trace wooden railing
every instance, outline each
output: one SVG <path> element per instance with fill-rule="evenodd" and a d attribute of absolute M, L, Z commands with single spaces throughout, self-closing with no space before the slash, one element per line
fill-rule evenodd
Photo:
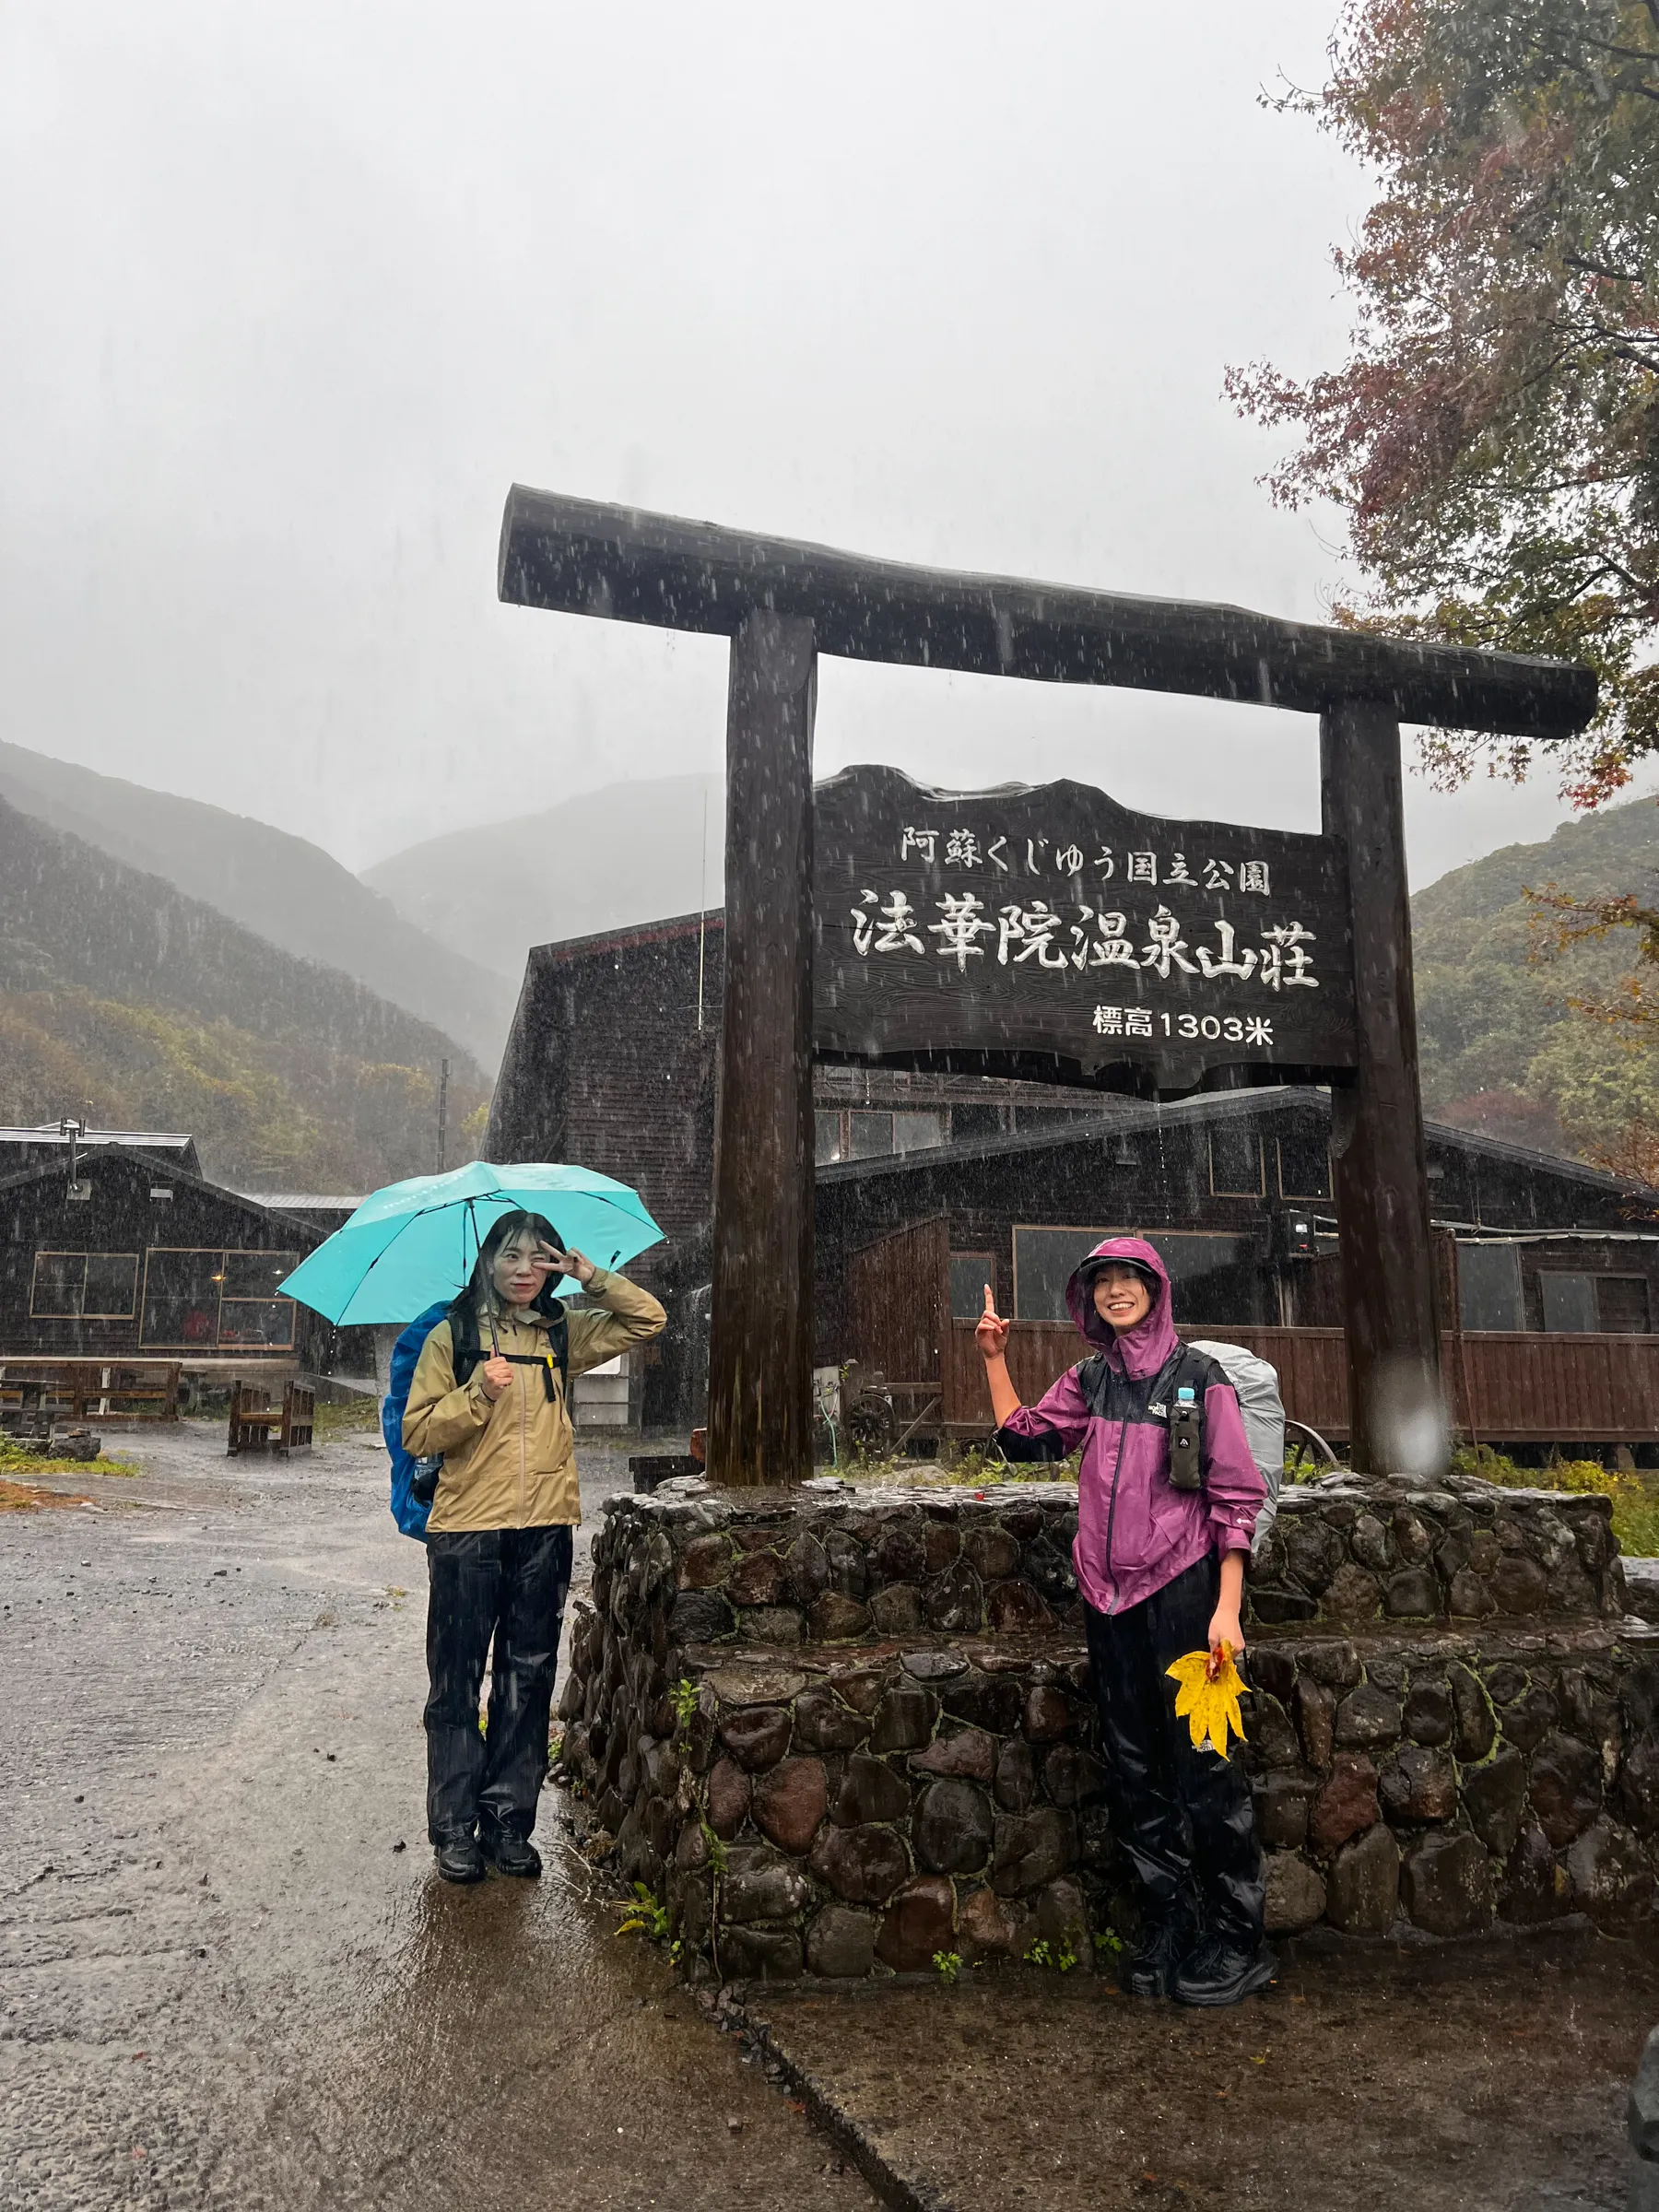
<path fill-rule="evenodd" d="M 1555 1335 L 1522 1332 L 1447 1333 L 1442 1339 L 1443 1374 L 1453 1423 L 1461 1433 L 1485 1442 L 1636 1443 L 1659 1441 L 1659 1335 Z M 1267 1360 L 1277 1370 L 1287 1415 L 1339 1441 L 1349 1436 L 1346 1343 L 1340 1329 L 1239 1328 L 1207 1325 L 1182 1329 L 1183 1335 L 1237 1344 Z M 1077 1332 L 1068 1324 L 1016 1322 L 1009 1330 L 1008 1360 L 1011 1378 L 1024 1403 L 1033 1404 L 1082 1352 Z M 991 1408 L 971 1321 L 953 1320 L 945 1353 L 943 1419 L 952 1429 L 991 1426 Z"/>

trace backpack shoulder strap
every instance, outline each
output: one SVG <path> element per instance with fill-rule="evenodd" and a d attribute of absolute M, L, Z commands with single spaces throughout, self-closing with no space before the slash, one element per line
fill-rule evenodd
<path fill-rule="evenodd" d="M 1113 1378 L 1113 1371 L 1102 1353 L 1097 1351 L 1077 1363 L 1074 1371 L 1081 1392 L 1091 1412 L 1098 1418 L 1107 1418 L 1107 1404 Z"/>

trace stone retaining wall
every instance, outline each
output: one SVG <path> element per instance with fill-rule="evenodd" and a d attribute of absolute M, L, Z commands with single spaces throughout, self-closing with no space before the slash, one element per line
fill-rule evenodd
<path fill-rule="evenodd" d="M 578 1608 L 562 1698 L 563 1766 L 615 1841 L 624 1874 L 666 1898 L 687 1962 L 731 1977 L 927 1971 L 935 1954 L 1023 1957 L 1038 1941 L 1087 1965 L 1102 1932 L 1127 1920 L 1103 1794 L 1079 1604 L 1069 1563 L 1077 1493 L 1061 1483 L 853 1492 L 832 1482 L 785 1495 L 724 1493 L 681 1481 L 648 1497 L 612 1499 L 594 1546 L 594 1605 Z M 1343 1477 L 1286 1494 L 1277 1534 L 1253 1573 L 1247 1749 L 1268 1865 L 1270 1925 L 1382 1935 L 1402 1921 L 1436 1936 L 1579 1910 L 1615 1919 L 1650 1910 L 1659 1862 L 1659 1630 L 1622 1615 L 1622 1578 L 1605 1500 L 1461 1485 L 1441 1492 Z"/>

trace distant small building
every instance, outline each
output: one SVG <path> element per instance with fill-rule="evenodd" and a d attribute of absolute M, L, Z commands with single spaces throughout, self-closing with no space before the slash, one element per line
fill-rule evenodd
<path fill-rule="evenodd" d="M 78 1137 L 75 1178 L 69 1176 L 69 1147 L 54 1132 L 0 1132 L 0 1360 L 46 1358 L 179 1361 L 202 1375 L 287 1368 L 330 1372 L 337 1335 L 325 1322 L 278 1293 L 281 1282 L 328 1231 L 318 1218 L 220 1187 L 201 1174 L 194 1140 L 186 1135 L 88 1132 Z M 6 1138 L 17 1137 L 21 1165 L 6 1159 Z M 347 1202 L 307 1201 L 312 1214 Z"/>

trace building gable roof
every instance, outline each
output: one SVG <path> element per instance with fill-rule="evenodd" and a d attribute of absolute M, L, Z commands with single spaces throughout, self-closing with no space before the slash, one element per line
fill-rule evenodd
<path fill-rule="evenodd" d="M 323 1241 L 325 1230 L 240 1193 L 228 1189 L 170 1161 L 159 1163 L 156 1157 L 112 1143 L 98 1147 L 97 1160 L 119 1162 L 152 1177 L 163 1171 L 173 1187 L 183 1186 L 253 1216 L 310 1245 Z M 29 1185 L 63 1176 L 65 1162 L 58 1159 L 0 1176 L 0 1197 Z"/>

